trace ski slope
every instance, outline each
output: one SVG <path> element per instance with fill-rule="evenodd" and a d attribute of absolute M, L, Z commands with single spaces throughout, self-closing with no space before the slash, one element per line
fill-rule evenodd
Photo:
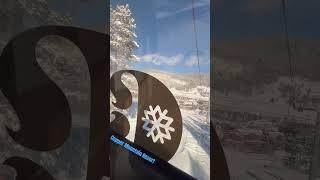
<path fill-rule="evenodd" d="M 210 180 L 210 125 L 204 122 L 205 117 L 198 115 L 191 111 L 185 110 L 181 110 L 182 117 L 183 121 L 183 133 L 181 141 L 178 149 L 176 153 L 169 162 L 169 163 L 173 165 L 199 180 Z M 136 114 L 137 100 L 135 99 L 132 105 L 128 111 L 123 111 L 119 110 L 128 117 L 129 123 L 131 128 L 127 137 L 126 138 L 131 141 L 134 141 L 134 137 L 136 126 Z"/>
<path fill-rule="evenodd" d="M 200 180 L 210 180 L 210 128 L 208 124 L 204 123 L 204 118 L 189 111 L 181 110 L 183 121 L 183 134 L 181 142 L 177 152 L 174 157 L 168 162 L 196 178 Z"/>
<path fill-rule="evenodd" d="M 210 128 L 209 123 L 205 123 L 207 119 L 205 115 L 199 115 L 198 109 L 192 108 L 179 104 L 181 112 L 183 124 L 183 135 L 178 149 L 176 153 L 169 162 L 173 165 L 199 180 L 210 180 Z M 193 87 L 189 82 L 194 81 L 194 77 L 191 75 L 188 76 L 179 74 L 155 71 L 148 71 L 149 74 L 155 77 L 168 87 L 171 92 L 177 100 L 180 99 L 180 102 L 192 102 L 200 100 L 208 103 L 210 89 L 206 86 L 199 86 Z M 127 117 L 131 128 L 127 137 L 126 138 L 131 141 L 134 141 L 134 133 L 135 135 L 138 101 L 136 96 L 134 96 L 132 104 L 130 108 L 126 110 L 121 110 L 116 108 L 113 110 L 119 111 Z M 136 80 L 130 75 L 128 74 L 121 80 L 129 89 L 132 94 L 137 94 L 137 88 L 138 88 Z M 195 108 L 200 108 L 196 104 Z M 206 93 L 201 93 L 201 90 L 203 91 Z M 111 104 L 112 107 L 115 107 Z"/>

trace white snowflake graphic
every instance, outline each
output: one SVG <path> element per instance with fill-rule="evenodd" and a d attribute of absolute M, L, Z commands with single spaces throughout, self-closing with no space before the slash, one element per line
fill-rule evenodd
<path fill-rule="evenodd" d="M 174 131 L 176 130 L 174 128 L 170 126 L 173 121 L 173 118 L 166 116 L 168 112 L 166 108 L 163 112 L 161 109 L 159 105 L 157 105 L 153 110 L 153 106 L 149 106 L 149 111 L 147 110 L 144 111 L 145 117 L 142 118 L 143 122 L 144 120 L 145 122 L 142 128 L 148 132 L 145 136 L 149 137 L 151 136 L 154 143 L 156 143 L 159 139 L 162 144 L 164 143 L 164 138 L 170 140 L 171 140 L 171 136 L 169 131 L 175 132 Z"/>

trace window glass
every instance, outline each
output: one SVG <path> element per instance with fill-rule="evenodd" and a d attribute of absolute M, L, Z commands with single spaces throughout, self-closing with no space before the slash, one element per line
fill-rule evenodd
<path fill-rule="evenodd" d="M 181 112 L 182 120 L 182 135 L 177 149 L 172 158 L 169 159 L 169 163 L 198 179 L 210 179 L 210 128 L 209 123 L 210 67 L 210 4 L 209 0 L 200 0 L 196 1 L 188 0 L 177 1 L 149 0 L 111 0 L 110 13 L 110 46 L 111 76 L 116 72 L 120 70 L 133 70 L 143 72 L 159 80 L 173 95 Z M 128 118 L 131 128 L 126 138 L 134 143 L 137 137 L 136 133 L 137 125 L 141 125 L 138 113 L 141 101 L 143 94 L 138 90 L 142 88 L 135 77 L 130 73 L 124 73 L 121 78 L 123 82 L 130 91 L 133 96 L 133 100 L 132 104 L 128 109 L 122 110 L 114 106 L 112 102 L 116 99 L 112 93 L 110 101 L 111 112 L 115 110 L 123 113 Z M 153 95 L 145 99 L 155 98 L 153 96 L 162 96 L 161 91 L 159 94 L 148 92 L 142 92 Z M 164 139 L 164 148 L 166 143 L 171 140 Z M 164 111 L 163 107 L 160 106 L 160 111 Z M 142 128 L 146 133 L 150 131 Z M 167 109 L 169 115 L 171 109 Z"/>

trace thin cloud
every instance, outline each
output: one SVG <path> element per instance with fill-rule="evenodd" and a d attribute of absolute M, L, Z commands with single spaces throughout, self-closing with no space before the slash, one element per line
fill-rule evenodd
<path fill-rule="evenodd" d="M 183 55 L 181 54 L 179 54 L 175 56 L 169 56 L 171 57 L 164 56 L 157 54 L 148 54 L 143 56 L 142 56 L 140 60 L 144 62 L 147 62 L 152 63 L 156 65 L 163 65 L 174 66 L 181 62 L 183 58 Z"/>
<path fill-rule="evenodd" d="M 199 65 L 198 64 L 198 60 L 196 56 L 194 55 L 192 56 L 188 59 L 185 61 L 185 65 L 190 67 L 195 66 Z M 208 64 L 208 61 L 205 60 L 201 57 L 199 57 L 199 61 L 200 65 L 203 64 Z"/>
<path fill-rule="evenodd" d="M 183 8 L 173 11 L 163 11 L 157 12 L 156 17 L 158 19 L 166 18 L 182 13 L 190 11 L 192 11 L 192 7 L 191 4 L 187 6 L 188 7 Z M 209 6 L 210 2 L 206 0 L 202 1 L 200 1 L 195 3 L 194 6 L 195 10 L 197 8 L 205 7 Z"/>

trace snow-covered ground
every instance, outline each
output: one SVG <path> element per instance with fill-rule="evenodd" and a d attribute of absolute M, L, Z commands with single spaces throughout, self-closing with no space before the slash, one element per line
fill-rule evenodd
<path fill-rule="evenodd" d="M 196 178 L 200 180 L 205 180 L 210 179 L 210 128 L 208 124 L 202 122 L 203 118 L 198 115 L 194 114 L 190 111 L 182 110 L 183 124 L 183 134 L 181 142 L 177 152 L 174 156 L 169 162 L 179 168 Z"/>
<path fill-rule="evenodd" d="M 200 180 L 210 180 L 210 128 L 209 124 L 205 123 L 204 120 L 205 117 L 199 115 L 191 111 L 187 110 L 181 110 L 183 121 L 183 133 L 181 141 L 178 149 L 176 153 L 169 162 L 170 163 L 175 166 L 187 173 Z M 134 141 L 134 137 L 136 124 L 136 110 L 137 102 L 138 101 L 134 100 L 133 104 L 127 112 L 121 111 L 129 117 L 130 131 L 127 137 L 125 137 L 131 141 Z"/>
<path fill-rule="evenodd" d="M 270 84 L 266 84 L 263 89 L 262 93 L 255 90 L 252 95 L 245 95 L 241 94 L 239 89 L 228 93 L 214 91 L 213 103 L 215 117 L 211 118 L 216 125 L 222 125 L 222 130 L 219 129 L 219 136 L 222 141 L 231 177 L 232 180 L 249 180 L 253 179 L 266 180 L 274 180 L 278 179 L 285 180 L 305 180 L 309 179 L 310 169 L 309 159 L 311 159 L 314 139 L 313 131 L 316 123 L 316 112 L 312 111 L 299 111 L 288 106 L 287 99 L 281 97 L 279 87 L 280 83 L 289 81 L 287 77 L 279 77 L 279 80 Z M 310 97 L 315 97 L 314 104 L 302 104 L 306 107 L 317 104 L 319 95 L 319 82 L 301 79 L 296 78 L 296 82 L 304 84 L 302 92 L 306 89 L 310 89 Z M 294 132 L 288 135 L 287 131 Z"/>
<path fill-rule="evenodd" d="M 308 175 L 300 173 L 296 171 L 286 168 L 282 165 L 272 156 L 263 154 L 245 153 L 240 152 L 234 150 L 230 148 L 224 148 L 228 165 L 231 176 L 231 180 L 308 180 Z"/>

